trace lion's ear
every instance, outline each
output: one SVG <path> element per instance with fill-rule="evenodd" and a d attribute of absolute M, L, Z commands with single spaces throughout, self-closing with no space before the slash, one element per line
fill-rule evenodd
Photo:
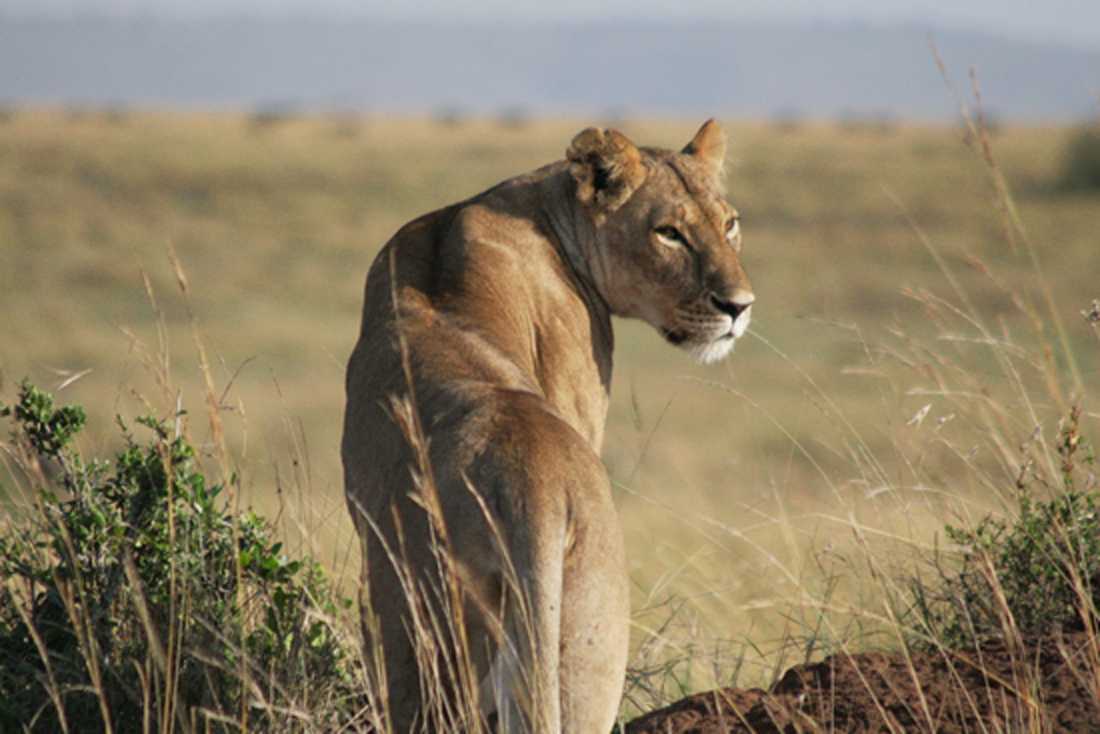
<path fill-rule="evenodd" d="M 707 120 L 701 127 L 693 138 L 682 150 L 683 154 L 693 156 L 703 163 L 715 178 L 720 178 L 723 170 L 727 144 L 726 135 L 718 122 L 712 118 Z"/>
<path fill-rule="evenodd" d="M 566 154 L 570 171 L 577 183 L 577 197 L 582 204 L 596 208 L 601 213 L 610 213 L 623 204 L 645 179 L 646 170 L 639 150 L 626 136 L 616 130 L 589 128 L 577 134 L 571 143 Z"/>

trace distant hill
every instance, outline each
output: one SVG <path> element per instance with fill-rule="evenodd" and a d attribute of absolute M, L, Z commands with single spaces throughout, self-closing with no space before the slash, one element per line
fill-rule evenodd
<path fill-rule="evenodd" d="M 936 68 L 927 41 L 933 37 L 960 89 L 969 90 L 968 69 L 975 66 L 987 105 L 1001 119 L 1065 121 L 1095 115 L 1100 107 L 1100 52 L 1006 40 L 976 33 L 897 27 L 723 23 L 692 26 L 645 23 L 498 27 L 331 20 L 214 20 L 190 21 L 97 19 L 43 20 L 0 18 L 0 101 L 175 106 L 350 108 L 379 112 L 423 113 L 427 112 L 541 114 L 714 114 L 735 116 L 952 118 L 958 111 Z"/>

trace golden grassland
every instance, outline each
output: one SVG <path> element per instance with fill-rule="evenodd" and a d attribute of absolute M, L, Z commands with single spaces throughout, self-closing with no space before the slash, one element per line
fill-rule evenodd
<path fill-rule="evenodd" d="M 1049 442 L 1068 403 L 1085 401 L 1084 431 L 1096 434 L 1098 414 L 1084 398 L 1100 367 L 1096 335 L 1078 313 L 1100 294 L 1097 242 L 1100 197 L 1059 192 L 1055 186 L 1068 129 L 1004 127 L 991 140 L 1027 233 L 1015 228 L 976 146 L 968 146 L 961 127 L 808 123 L 796 126 L 730 121 L 729 195 L 744 216 L 745 264 L 758 292 L 752 332 L 723 365 L 698 367 L 644 326 L 619 321 L 613 394 L 604 457 L 616 485 L 636 592 L 633 706 L 719 682 L 766 683 L 781 664 L 847 644 L 884 643 L 883 570 L 933 546 L 944 523 L 1003 509 L 1028 441 Z M 561 156 L 573 133 L 594 121 L 448 121 L 330 117 L 271 119 L 224 113 L 73 114 L 58 110 L 19 110 L 0 121 L 0 364 L 5 400 L 24 375 L 89 408 L 88 454 L 108 448 L 112 415 L 173 414 L 178 398 L 194 412 L 191 431 L 209 440 L 193 332 L 198 332 L 211 360 L 234 468 L 243 476 L 243 501 L 274 513 L 351 589 L 357 569 L 353 532 L 343 505 L 338 447 L 343 405 L 343 367 L 356 337 L 365 272 L 378 248 L 405 221 Z M 638 142 L 677 147 L 690 138 L 699 120 L 615 122 Z M 186 274 L 190 295 L 181 294 L 170 249 Z M 159 384 L 154 364 L 164 353 L 171 384 Z"/>

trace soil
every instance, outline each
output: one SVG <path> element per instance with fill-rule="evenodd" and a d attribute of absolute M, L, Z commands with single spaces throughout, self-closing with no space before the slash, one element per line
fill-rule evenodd
<path fill-rule="evenodd" d="M 925 652 L 840 654 L 788 670 L 769 692 L 758 689 L 725 689 L 695 695 L 636 719 L 626 726 L 626 734 L 684 734 L 852 732 L 934 732 L 948 734 L 959 732 L 1100 732 L 1100 663 L 1097 643 L 1082 632 L 1010 647 L 998 641 L 969 652 Z"/>

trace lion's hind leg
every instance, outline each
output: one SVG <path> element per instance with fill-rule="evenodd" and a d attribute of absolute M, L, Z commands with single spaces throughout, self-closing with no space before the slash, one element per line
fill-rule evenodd
<path fill-rule="evenodd" d="M 511 517 L 505 532 L 499 535 L 505 549 L 500 558 L 500 603 L 493 617 L 495 649 L 481 684 L 481 704 L 487 718 L 494 720 L 499 734 L 526 732 L 556 734 L 561 731 L 560 684 L 558 658 L 561 616 L 562 564 L 565 537 L 564 514 L 520 502 L 522 518 Z M 536 512 L 534 517 L 527 515 L 528 510 Z"/>

